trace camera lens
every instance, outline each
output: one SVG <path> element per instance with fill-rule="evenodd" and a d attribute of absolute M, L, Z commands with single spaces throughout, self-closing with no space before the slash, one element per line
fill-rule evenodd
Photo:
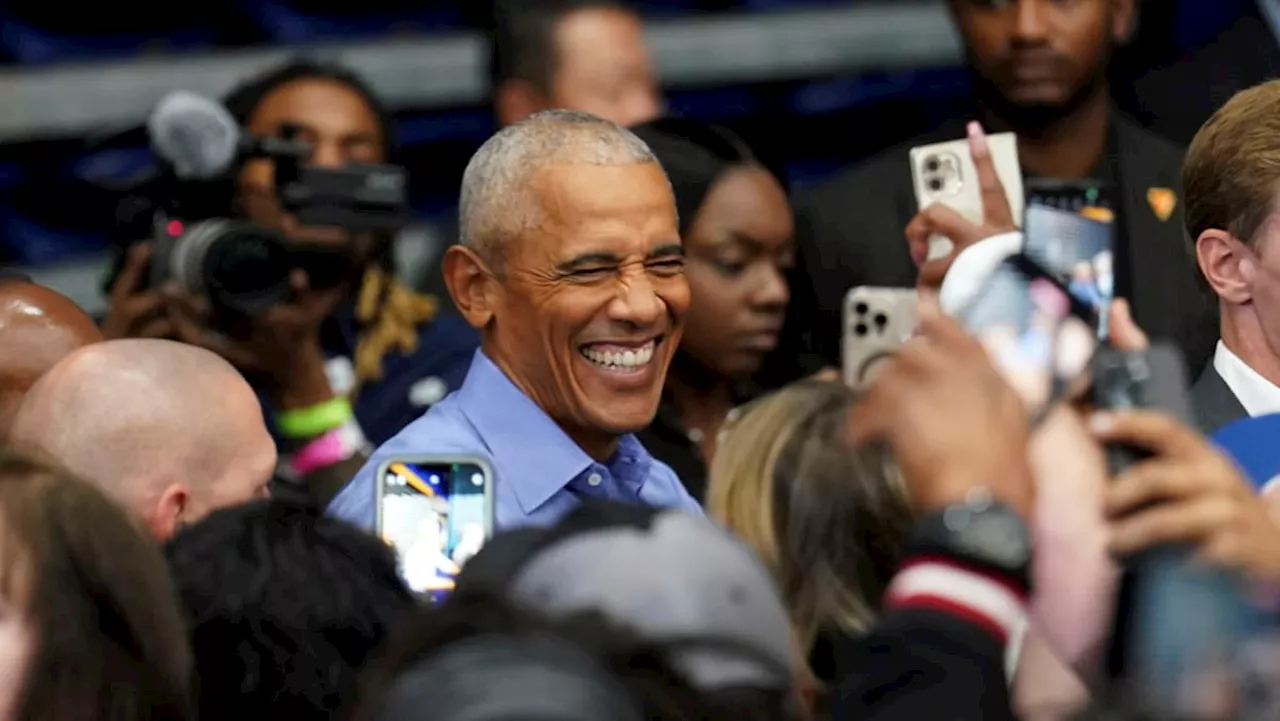
<path fill-rule="evenodd" d="M 868 331 L 868 325 L 861 323 L 856 325 L 854 330 L 856 335 L 860 337 L 867 335 Z"/>
<path fill-rule="evenodd" d="M 929 190 L 936 192 L 941 191 L 943 187 L 943 183 L 940 179 L 935 178 L 928 180 L 928 186 Z"/>
<path fill-rule="evenodd" d="M 172 252 L 172 276 L 184 289 L 193 294 L 206 296 L 214 306 L 248 315 L 255 315 L 289 298 L 291 291 L 289 280 L 292 265 L 288 248 L 280 238 L 271 232 L 248 224 L 222 220 L 213 220 L 195 224 L 174 241 Z"/>
<path fill-rule="evenodd" d="M 935 157 L 931 157 L 926 160 L 924 166 L 926 171 L 932 173 L 937 171 L 940 166 L 939 160 Z"/>
<path fill-rule="evenodd" d="M 861 315 L 865 315 L 869 310 L 869 306 L 865 303 L 860 302 L 855 305 L 855 310 L 856 314 Z"/>
<path fill-rule="evenodd" d="M 882 329 L 886 326 L 888 322 L 888 318 L 886 314 L 880 313 L 874 317 L 875 324 L 878 328 Z"/>

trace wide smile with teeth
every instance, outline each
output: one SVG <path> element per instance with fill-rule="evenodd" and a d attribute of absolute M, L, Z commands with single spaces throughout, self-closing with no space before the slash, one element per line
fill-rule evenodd
<path fill-rule="evenodd" d="M 632 372 L 645 368 L 653 359 L 657 341 L 651 340 L 643 345 L 635 347 L 629 347 L 610 344 L 595 344 L 584 346 L 580 349 L 581 355 L 592 363 L 608 370 L 623 372 Z"/>

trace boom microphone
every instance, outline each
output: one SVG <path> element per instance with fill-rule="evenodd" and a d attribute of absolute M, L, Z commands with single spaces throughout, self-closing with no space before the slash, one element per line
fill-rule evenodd
<path fill-rule="evenodd" d="M 310 150 L 307 144 L 273 138 L 258 138 L 244 133 L 228 110 L 215 100 L 187 91 L 175 91 L 163 97 L 153 110 L 147 123 L 150 144 L 157 156 L 170 165 L 180 180 L 207 181 L 218 179 L 232 169 L 238 159 L 246 157 L 276 157 L 305 158 Z"/>

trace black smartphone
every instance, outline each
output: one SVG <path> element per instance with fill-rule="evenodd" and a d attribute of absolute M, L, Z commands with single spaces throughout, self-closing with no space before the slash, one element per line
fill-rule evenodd
<path fill-rule="evenodd" d="M 1026 186 L 1026 202 L 1023 221 L 1024 253 L 1059 279 L 1077 299 L 1094 309 L 1099 338 L 1107 337 L 1107 313 L 1115 292 L 1115 228 L 1116 218 L 1114 185 L 1104 181 L 1087 179 L 1077 181 L 1043 180 L 1029 181 Z"/>
<path fill-rule="evenodd" d="M 494 510 L 492 472 L 487 462 L 477 457 L 406 457 L 391 459 L 381 465 L 378 475 L 376 525 L 378 535 L 396 551 L 401 576 L 414 592 L 434 602 L 442 601 L 454 587 L 457 575 L 468 560 L 477 553 L 492 533 Z"/>
<path fill-rule="evenodd" d="M 1241 582 L 1234 574 L 1192 562 L 1188 548 L 1162 546 L 1125 559 L 1109 655 L 1109 672 L 1134 702 L 1146 710 L 1172 718 L 1197 717 L 1223 693 L 1231 697 L 1237 680 L 1237 653 L 1258 628 L 1259 614 L 1242 592 Z M 1108 346 L 1099 349 L 1093 362 L 1093 399 L 1098 406 L 1112 410 L 1148 409 L 1162 411 L 1190 425 L 1192 415 L 1183 357 L 1179 350 L 1170 344 L 1155 344 L 1144 352 L 1122 352 Z M 1149 455 L 1144 449 L 1121 446 L 1107 449 L 1111 475 L 1116 476 Z"/>
<path fill-rule="evenodd" d="M 1085 373 L 1098 343 L 1092 329 L 1096 318 L 1093 309 L 1072 295 L 1058 279 L 1025 256 L 1016 255 L 1003 261 L 993 272 L 973 299 L 960 311 L 960 319 L 972 335 L 980 340 L 993 360 L 1024 399 L 1033 418 L 1039 418 Z"/>

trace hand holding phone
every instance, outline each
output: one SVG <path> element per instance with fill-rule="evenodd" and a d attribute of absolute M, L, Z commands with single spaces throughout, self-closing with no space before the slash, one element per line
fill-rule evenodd
<path fill-rule="evenodd" d="M 844 308 L 844 329 L 842 341 L 842 370 L 845 383 L 853 388 L 865 388 L 893 355 L 912 334 L 916 325 L 917 295 L 915 289 L 905 288 L 859 286 L 850 290 L 845 299 Z"/>
<path fill-rule="evenodd" d="M 968 331 L 981 341 L 993 361 L 1023 398 L 1034 420 L 1041 418 L 1085 372 L 1096 347 L 1088 308 L 1073 298 L 1062 284 L 1024 257 L 1014 256 L 1000 263 L 960 315 Z"/>
<path fill-rule="evenodd" d="M 467 561 L 477 553 L 492 533 L 494 512 L 491 468 L 485 460 L 477 457 L 409 457 L 392 459 L 382 464 L 377 477 L 377 534 L 397 552 L 402 577 L 411 590 L 434 601 L 442 600 L 454 587 L 456 577 Z"/>
<path fill-rule="evenodd" d="M 1022 217 L 1023 201 L 1022 181 L 1015 134 L 1009 133 L 986 136 L 978 123 L 970 123 L 967 139 L 914 148 L 909 153 L 919 214 L 909 223 L 906 231 L 913 259 L 924 271 L 928 263 L 942 260 L 987 237 L 1014 230 L 1018 219 Z"/>
<path fill-rule="evenodd" d="M 1114 478 L 1106 496 L 1113 552 L 1124 560 L 1125 570 L 1119 595 L 1110 656 L 1111 672 L 1153 711 L 1178 717 L 1195 711 L 1204 700 L 1193 693 L 1199 680 L 1217 672 L 1228 692 L 1234 683 L 1233 657 L 1237 647 L 1257 629 L 1258 615 L 1242 592 L 1237 564 L 1215 554 L 1226 547 L 1247 548 L 1274 526 L 1263 505 L 1226 459 L 1190 426 L 1191 412 L 1181 352 L 1169 344 L 1156 344 L 1144 351 L 1100 350 L 1094 362 L 1094 401 L 1102 409 L 1124 412 L 1094 432 L 1106 449 Z M 1237 517 L 1261 519 L 1262 526 L 1217 520 L 1203 509 L 1231 502 L 1244 509 Z M 1228 542 L 1224 534 L 1244 533 L 1254 537 L 1247 543 Z M 1194 553 L 1211 563 L 1193 562 Z"/>
<path fill-rule="evenodd" d="M 1098 337 L 1108 337 L 1108 309 L 1115 296 L 1115 272 L 1116 246 L 1114 188 L 1110 183 L 1094 180 L 1072 181 L 1038 180 L 1028 184 L 1026 209 L 1023 224 L 1025 254 L 1057 277 L 1077 299 L 1093 308 L 1098 318 Z"/>

